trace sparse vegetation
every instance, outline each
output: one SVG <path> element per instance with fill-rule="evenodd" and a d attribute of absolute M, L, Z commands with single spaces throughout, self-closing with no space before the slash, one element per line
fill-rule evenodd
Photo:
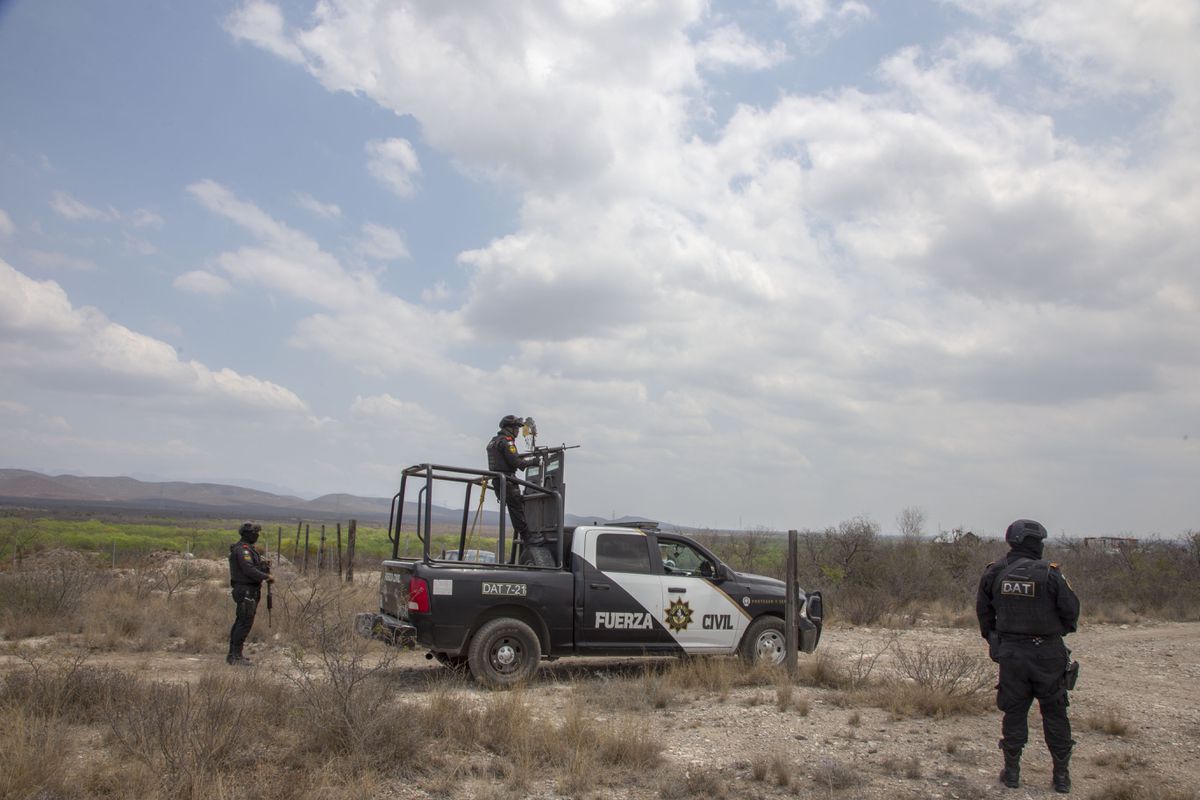
<path fill-rule="evenodd" d="M 1102 732 L 1111 736 L 1122 737 L 1130 735 L 1130 724 L 1118 714 L 1110 709 L 1101 711 L 1090 713 L 1085 719 L 1085 723 L 1088 729 Z"/>
<path fill-rule="evenodd" d="M 201 550 L 203 536 L 144 555 L 118 547 L 118 569 L 112 569 L 110 555 L 54 549 L 55 537 L 43 527 L 35 538 L 23 532 L 22 559 L 4 563 L 0 572 L 0 633 L 9 643 L 0 677 L 0 797 L 228 797 L 234 771 L 250 775 L 245 796 L 268 798 L 387 797 L 401 783 L 440 796 L 492 798 L 527 795 L 599 798 L 631 787 L 664 798 L 751 796 L 850 796 L 875 774 L 905 779 L 916 798 L 930 781 L 957 780 L 946 768 L 894 753 L 871 758 L 872 770 L 842 753 L 819 760 L 798 754 L 792 735 L 806 751 L 830 752 L 825 736 L 853 750 L 875 747 L 889 725 L 925 730 L 923 719 L 992 711 L 993 668 L 981 649 L 928 644 L 918 632 L 859 631 L 855 647 L 825 648 L 803 659 L 795 682 L 779 668 L 747 668 L 733 656 L 614 662 L 596 671 L 560 662 L 545 667 L 536 685 L 497 695 L 479 693 L 463 675 L 436 669 L 416 683 L 394 664 L 395 652 L 351 635 L 352 614 L 375 605 L 376 577 L 369 568 L 357 585 L 345 586 L 329 576 L 302 578 L 285 562 L 286 579 L 276 585 L 272 628 L 261 606 L 251 642 L 273 670 L 193 672 L 187 679 L 129 667 L 131 660 L 204 653 L 217 664 L 233 614 L 222 561 L 182 558 L 178 549 Z M 878 561 L 897 556 L 896 542 L 873 535 L 869 521 L 857 520 L 832 534 L 850 538 L 836 548 L 823 533 L 810 543 L 819 555 L 828 544 L 829 568 L 805 584 L 832 588 L 829 601 L 870 578 L 879 594 L 866 596 L 857 617 L 883 625 L 974 624 L 971 608 L 942 595 L 899 610 Z M 663 731 L 712 736 L 723 718 L 741 713 L 788 732 L 783 744 L 775 737 L 732 766 L 688 766 L 663 751 Z M 1127 780 L 1104 786 L 1103 800 L 1177 800 L 1188 795 L 1126 773 L 1157 763 L 1121 749 L 1137 725 L 1116 709 L 1088 710 L 1079 726 L 1115 738 L 1087 761 Z M 924 552 L 938 546 L 946 559 L 987 547 L 966 537 L 935 544 L 912 535 L 895 569 L 925 569 Z M 939 734 L 931 746 L 952 757 L 948 763 L 990 767 L 979 747 Z M 759 564 L 769 560 L 780 538 L 762 531 L 742 551 Z M 562 689 L 548 711 L 544 688 Z M 234 534 L 216 530 L 222 550 Z M 971 580 L 983 564 L 972 555 Z M 1131 575 L 1141 569 L 1130 555 Z"/>

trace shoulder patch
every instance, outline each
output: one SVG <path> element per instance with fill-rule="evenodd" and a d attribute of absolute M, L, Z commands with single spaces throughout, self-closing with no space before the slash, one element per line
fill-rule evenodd
<path fill-rule="evenodd" d="M 243 555 L 244 560 L 251 561 L 251 557 L 248 553 Z"/>
<path fill-rule="evenodd" d="M 1055 562 L 1050 562 L 1049 564 L 1049 568 L 1054 569 L 1059 569 L 1059 564 Z"/>
<path fill-rule="evenodd" d="M 514 453 L 514 455 L 517 451 L 515 445 L 509 444 L 508 448 L 510 453 Z"/>

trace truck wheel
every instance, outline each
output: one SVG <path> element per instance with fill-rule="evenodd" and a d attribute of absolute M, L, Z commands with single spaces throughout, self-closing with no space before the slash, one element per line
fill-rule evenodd
<path fill-rule="evenodd" d="M 539 639 L 527 623 L 511 618 L 499 618 L 486 623 L 473 637 L 468 650 L 468 660 L 471 672 L 476 679 L 485 685 L 499 688 L 508 687 L 529 679 L 537 670 L 541 655 Z"/>
<path fill-rule="evenodd" d="M 784 627 L 784 621 L 775 616 L 763 616 L 752 622 L 744 635 L 740 649 L 740 654 L 744 662 L 753 665 L 759 664 L 778 665 L 783 663 L 786 651 L 786 643 Z"/>

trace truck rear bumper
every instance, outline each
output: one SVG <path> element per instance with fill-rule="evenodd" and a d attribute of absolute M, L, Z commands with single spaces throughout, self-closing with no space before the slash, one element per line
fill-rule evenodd
<path fill-rule="evenodd" d="M 361 637 L 380 640 L 395 646 L 412 647 L 416 645 L 416 629 L 412 624 L 387 614 L 366 612 L 355 616 L 355 630 Z"/>

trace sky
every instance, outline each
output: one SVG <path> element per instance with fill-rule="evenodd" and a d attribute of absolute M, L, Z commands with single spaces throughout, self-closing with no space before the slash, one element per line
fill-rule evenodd
<path fill-rule="evenodd" d="M 425 462 L 483 467 L 485 445 L 506 413 L 537 418 L 540 444 L 580 444 L 567 460 L 567 511 L 720 528 L 820 528 L 865 514 L 889 532 L 902 508 L 922 508 L 928 533 L 959 527 L 996 535 L 1018 516 L 1041 520 L 1054 535 L 1175 535 L 1200 526 L 1200 0 L 507 0 L 92 3 L 87 0 L 0 0 L 0 466 L 165 480 L 242 482 L 305 494 L 392 495 L 402 467 Z"/>

